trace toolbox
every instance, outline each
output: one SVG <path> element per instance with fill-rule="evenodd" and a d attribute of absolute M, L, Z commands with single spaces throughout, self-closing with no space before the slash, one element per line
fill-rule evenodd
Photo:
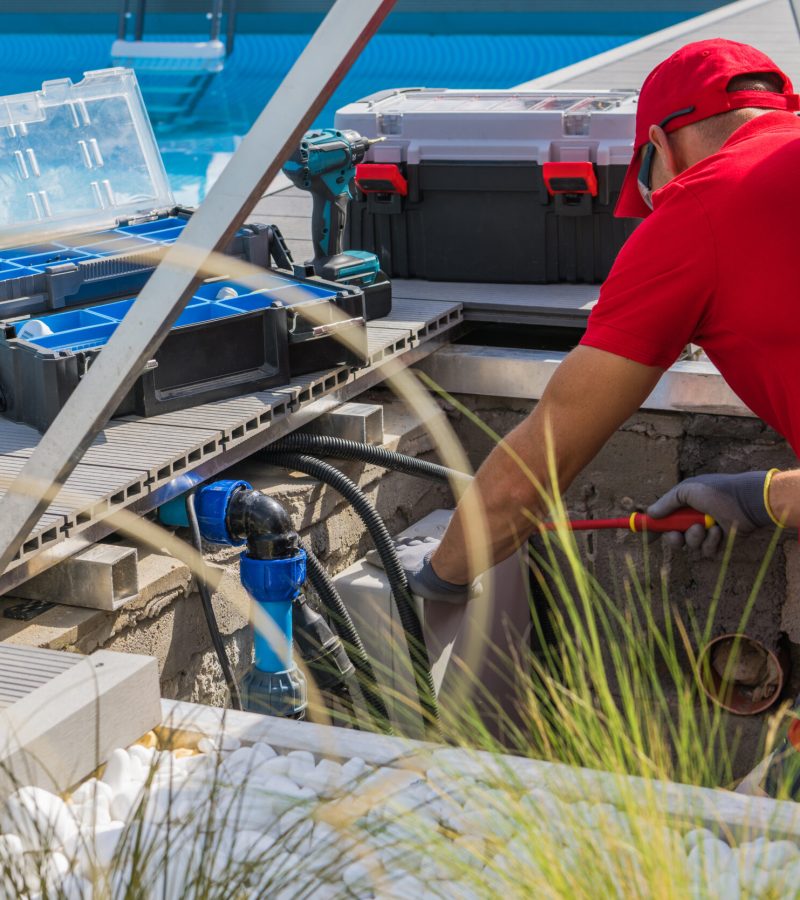
<path fill-rule="evenodd" d="M 343 364 L 357 367 L 367 363 L 367 349 L 362 292 L 323 282 L 304 282 L 272 273 L 263 274 L 264 287 L 254 290 L 225 280 L 209 281 L 200 287 L 114 414 L 149 416 L 287 383 L 291 376 Z M 0 323 L 0 410 L 9 418 L 46 430 L 135 301 L 135 297 L 90 307 Z"/>
<path fill-rule="evenodd" d="M 632 155 L 637 91 L 482 91 L 411 88 L 380 92 L 338 110 L 335 125 L 383 141 L 371 147 L 356 174 L 357 193 L 350 207 L 346 245 L 378 254 L 382 269 L 390 276 L 460 281 L 536 283 L 602 281 L 638 220 L 613 218 L 613 211 Z"/>
<path fill-rule="evenodd" d="M 0 413 L 42 429 L 47 428 L 116 328 L 158 262 L 163 247 L 176 241 L 192 212 L 176 206 L 133 71 L 118 68 L 89 72 L 77 85 L 67 79 L 45 82 L 39 92 L 3 97 L 0 106 L 0 182 L 4 194 L 0 210 Z M 262 268 L 255 290 L 220 277 L 206 281 L 199 288 L 115 414 L 151 415 L 286 383 L 294 376 L 337 366 L 359 367 L 367 364 L 366 303 L 362 289 L 293 273 L 291 256 L 275 226 L 251 225 L 238 230 L 227 252 Z M 266 268 L 273 259 L 279 269 Z"/>

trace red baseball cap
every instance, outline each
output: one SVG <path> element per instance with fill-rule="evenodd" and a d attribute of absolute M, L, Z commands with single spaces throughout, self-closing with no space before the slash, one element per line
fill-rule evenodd
<path fill-rule="evenodd" d="M 668 133 L 690 124 L 727 111 L 747 107 L 792 111 L 800 110 L 800 98 L 795 94 L 790 80 L 769 57 L 751 46 L 724 39 L 710 39 L 689 44 L 678 50 L 654 69 L 645 79 L 638 100 L 633 156 L 627 171 L 615 210 L 615 216 L 643 218 L 652 212 L 640 195 L 637 183 L 640 166 L 639 151 L 648 142 L 650 125 L 657 125 L 681 110 L 692 108 L 689 112 L 677 116 L 662 127 Z M 783 86 L 780 93 L 765 91 L 726 91 L 731 79 L 738 75 L 772 73 L 780 79 Z"/>

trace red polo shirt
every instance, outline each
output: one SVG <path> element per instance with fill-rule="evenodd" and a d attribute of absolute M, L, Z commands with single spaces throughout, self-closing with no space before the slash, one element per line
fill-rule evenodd
<path fill-rule="evenodd" d="M 785 112 L 765 113 L 738 128 L 718 152 L 693 166 L 653 194 L 654 212 L 642 222 L 623 247 L 602 290 L 581 343 L 652 366 L 669 368 L 689 341 L 702 347 L 744 404 L 785 437 L 800 456 L 800 118 Z"/>

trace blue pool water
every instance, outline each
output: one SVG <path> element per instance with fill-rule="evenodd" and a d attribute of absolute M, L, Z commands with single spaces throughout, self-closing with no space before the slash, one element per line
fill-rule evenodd
<path fill-rule="evenodd" d="M 314 124 L 331 126 L 336 108 L 380 89 L 410 85 L 458 88 L 506 88 L 637 38 L 637 34 L 412 34 L 380 33 L 371 41 Z M 156 122 L 156 132 L 170 179 L 179 202 L 196 206 L 229 159 L 241 135 L 245 133 L 305 45 L 308 34 L 242 34 L 237 37 L 236 48 L 224 71 L 215 77 L 191 117 L 174 122 Z M 0 15 L 0 93 L 7 94 L 37 89 L 44 80 L 67 76 L 78 81 L 84 71 L 109 66 L 113 34 L 3 34 Z M 151 99 L 145 80 L 145 98 Z"/>

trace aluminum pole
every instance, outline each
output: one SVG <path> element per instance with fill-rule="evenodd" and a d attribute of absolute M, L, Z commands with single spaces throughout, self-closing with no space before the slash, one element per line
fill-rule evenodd
<path fill-rule="evenodd" d="M 337 0 L 251 129 L 206 198 L 146 284 L 138 298 L 46 433 L 0 502 L 0 572 L 4 571 L 23 541 L 82 456 L 144 368 L 191 297 L 208 253 L 226 245 L 274 177 L 394 4 L 394 0 Z"/>

